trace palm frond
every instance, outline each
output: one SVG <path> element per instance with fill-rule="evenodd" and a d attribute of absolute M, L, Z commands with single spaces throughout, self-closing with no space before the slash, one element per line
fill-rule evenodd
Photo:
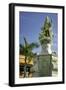
<path fill-rule="evenodd" d="M 32 50 L 35 48 L 38 48 L 40 46 L 36 43 L 31 43 L 28 48 Z"/>
<path fill-rule="evenodd" d="M 24 42 L 26 47 L 29 45 L 25 37 L 24 38 Z"/>

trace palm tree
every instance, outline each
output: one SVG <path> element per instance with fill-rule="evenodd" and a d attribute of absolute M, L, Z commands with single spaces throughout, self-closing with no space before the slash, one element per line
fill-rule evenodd
<path fill-rule="evenodd" d="M 28 59 L 30 63 L 30 61 L 34 56 L 36 54 L 31 51 L 35 48 L 38 48 L 40 46 L 36 43 L 33 43 L 29 44 L 26 39 L 25 37 L 24 39 L 24 45 L 21 45 L 20 43 L 20 54 L 21 54 L 25 56 L 25 60 L 24 73 L 24 77 L 26 77 L 26 73 L 27 61 L 26 63 L 27 59 Z"/>

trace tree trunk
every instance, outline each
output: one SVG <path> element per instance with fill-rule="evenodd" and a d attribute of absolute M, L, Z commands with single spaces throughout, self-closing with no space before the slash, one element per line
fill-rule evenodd
<path fill-rule="evenodd" d="M 27 64 L 26 62 L 27 58 L 25 55 L 25 60 L 24 71 L 24 77 L 26 77 L 26 74 L 27 70 L 26 72 Z"/>

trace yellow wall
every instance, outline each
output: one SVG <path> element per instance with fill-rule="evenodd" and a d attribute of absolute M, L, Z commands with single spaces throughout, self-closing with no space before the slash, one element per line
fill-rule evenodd
<path fill-rule="evenodd" d="M 19 62 L 20 64 L 24 64 L 25 62 L 25 57 L 24 55 L 19 55 Z M 29 64 L 33 65 L 33 60 L 30 60 L 30 63 L 29 61 L 28 63 L 29 60 L 26 61 L 28 65 Z"/>

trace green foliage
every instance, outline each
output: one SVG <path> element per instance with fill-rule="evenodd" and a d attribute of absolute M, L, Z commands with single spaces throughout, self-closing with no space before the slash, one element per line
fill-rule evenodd
<path fill-rule="evenodd" d="M 28 58 L 29 57 L 33 57 L 35 54 L 31 51 L 35 48 L 38 48 L 39 47 L 38 43 L 33 43 L 29 44 L 26 39 L 25 37 L 24 39 L 24 45 L 20 45 L 20 54 L 24 55 Z"/>

